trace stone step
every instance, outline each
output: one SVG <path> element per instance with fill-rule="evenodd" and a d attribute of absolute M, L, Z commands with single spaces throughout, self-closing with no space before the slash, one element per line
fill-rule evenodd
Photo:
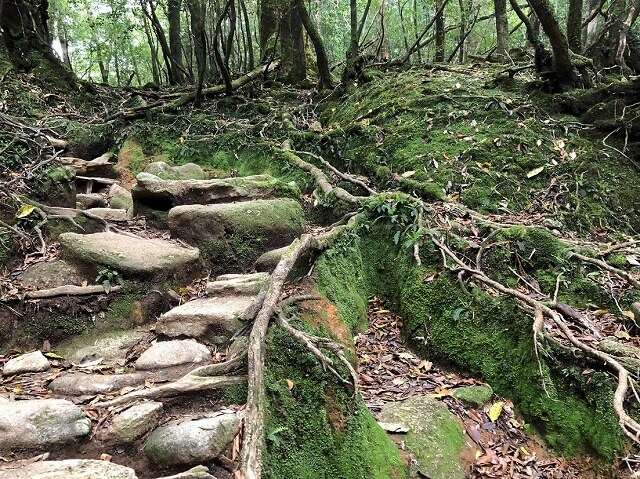
<path fill-rule="evenodd" d="M 258 256 L 268 250 L 288 245 L 304 231 L 305 223 L 302 207 L 296 200 L 286 198 L 267 200 L 257 200 L 245 202 L 204 205 L 188 205 L 176 206 L 169 211 L 168 224 L 172 237 L 181 239 L 200 248 L 204 257 L 211 265 L 215 272 L 230 272 L 242 270 L 250 267 Z"/>
<path fill-rule="evenodd" d="M 134 364 L 136 369 L 142 371 L 160 369 L 176 366 L 185 365 L 194 365 L 210 362 L 212 357 L 211 353 L 207 347 L 192 339 L 178 340 L 156 342 L 149 348 L 141 354 Z"/>
<path fill-rule="evenodd" d="M 211 296 L 226 296 L 249 295 L 257 295 L 260 291 L 262 287 L 269 279 L 269 273 L 263 273 L 241 274 L 229 274 L 218 276 L 215 281 L 207 283 L 206 290 L 207 294 Z"/>
<path fill-rule="evenodd" d="M 155 209 L 168 210 L 171 206 L 194 204 L 203 204 L 260 199 L 276 198 L 281 196 L 298 197 L 297 187 L 293 184 L 284 183 L 278 179 L 265 175 L 205 180 L 190 179 L 182 180 L 164 180 L 150 173 L 141 173 L 136 176 L 137 184 L 131 189 L 134 200 Z"/>
<path fill-rule="evenodd" d="M 110 462 L 101 460 L 79 459 L 68 459 L 59 461 L 47 461 L 26 463 L 22 466 L 13 467 L 9 465 L 4 468 L 0 469 L 0 479 L 137 479 L 137 475 L 133 469 Z"/>
<path fill-rule="evenodd" d="M 108 232 L 85 235 L 70 233 L 62 233 L 59 238 L 62 248 L 63 255 L 67 258 L 74 258 L 90 264 L 94 264 L 108 267 L 129 275 L 172 277 L 178 277 L 182 278 L 191 277 L 198 274 L 200 254 L 198 249 L 183 247 L 169 241 L 158 239 L 147 239 Z"/>
<path fill-rule="evenodd" d="M 0 454 L 22 450 L 32 451 L 39 450 L 45 450 L 72 443 L 88 434 L 91 430 L 91 421 L 85 415 L 80 408 L 69 401 L 61 399 L 37 399 L 25 401 L 10 401 L 0 398 L 0 450 Z"/>

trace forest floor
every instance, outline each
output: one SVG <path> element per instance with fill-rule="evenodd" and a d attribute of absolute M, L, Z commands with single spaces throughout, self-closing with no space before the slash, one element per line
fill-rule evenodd
<path fill-rule="evenodd" d="M 630 283 L 640 280 L 640 252 L 635 235 L 640 227 L 633 122 L 599 102 L 581 112 L 572 96 L 549 97 L 521 78 L 509 80 L 494 67 L 474 65 L 457 68 L 438 67 L 372 74 L 372 81 L 350 89 L 346 101 L 280 86 L 255 86 L 250 95 L 208 100 L 200 109 L 188 105 L 177 111 L 159 111 L 141 119 L 103 123 L 104 117 L 163 94 L 109 89 L 91 105 L 78 103 L 58 94 L 46 94 L 27 78 L 20 78 L 0 97 L 0 111 L 42 130 L 75 140 L 70 152 L 89 160 L 109 150 L 117 151 L 123 186 L 130 187 L 136 175 L 154 160 L 176 165 L 194 162 L 205 168 L 208 178 L 267 174 L 299 183 L 312 224 L 322 224 L 306 232 L 317 232 L 343 215 L 344 205 L 323 202 L 323 197 L 312 192 L 312 177 L 292 167 L 276 152 L 286 140 L 291 141 L 300 156 L 312 162 L 320 154 L 339 170 L 358 176 L 379 191 L 394 190 L 434 205 L 435 222 L 451 224 L 448 205 L 458 203 L 483 215 L 483 220 L 505 227 L 533 226 L 555 237 L 553 264 L 536 263 L 545 245 L 530 247 L 526 235 L 487 236 L 467 214 L 452 221 L 465 230 L 457 237 L 468 251 L 505 249 L 508 260 L 489 264 L 489 273 L 518 291 L 546 304 L 567 301 L 579 316 L 568 327 L 580 341 L 594 346 L 607 337 L 632 347 L 640 346 L 640 331 L 631 305 L 638 293 Z M 396 306 L 372 295 L 367 306 L 368 328 L 355 336 L 361 394 L 375 417 L 385 404 L 423 394 L 442 401 L 460 421 L 469 450 L 464 459 L 468 477 L 535 477 L 560 479 L 596 477 L 592 459 L 565 459 L 544 446 L 517 411 L 519 405 L 495 393 L 487 404 L 473 406 L 452 396 L 455 388 L 486 384 L 462 369 L 422 354 L 406 345 L 402 318 L 395 313 Z M 14 281 L 19 272 L 38 262 L 57 260 L 60 246 L 52 239 L 40 257 L 23 242 L 3 233 L 0 242 L 9 250 L 0 289 L 7 305 L 25 292 Z M 50 372 L 2 379 L 0 387 L 4 395 L 18 400 L 49 397 Z M 31 148 L 27 145 L 2 169 L 3 180 L 38 187 L 42 178 L 36 169 L 16 173 Z M 628 279 L 600 267 L 582 268 L 564 256 L 569 248 L 581 248 L 625 271 Z M 122 366 L 78 365 L 54 355 L 49 357 L 57 373 L 84 370 L 106 374 L 119 373 Z M 125 230 L 153 238 L 168 234 L 139 220 L 131 220 Z M 620 467 L 611 477 L 625 477 L 638 457 L 631 448 L 616 458 Z M 180 291 L 182 302 L 199 297 L 206 281 L 200 278 Z M 81 311 L 95 316 L 109 310 L 109 302 L 87 300 Z M 353 192 L 362 191 L 329 172 L 330 181 Z M 582 362 L 576 375 L 589 378 L 593 370 Z M 548 324 L 547 331 L 566 347 L 569 343 Z M 454 320 L 466 321 L 464 307 L 453 310 Z M 206 403 L 191 405 L 194 416 L 210 406 Z M 145 346 L 155 337 L 152 330 L 140 345 Z M 127 356 L 127 362 L 136 359 L 136 345 Z M 402 448 L 401 433 L 392 436 Z M 88 450 L 85 457 L 93 457 L 100 451 Z M 16 213 L 7 207 L 4 219 Z M 175 408 L 186 409 L 185 403 L 175 402 Z M 3 362 L 17 355 L 9 351 Z M 221 351 L 214 362 L 226 359 Z M 20 97 L 10 95 L 24 88 Z"/>

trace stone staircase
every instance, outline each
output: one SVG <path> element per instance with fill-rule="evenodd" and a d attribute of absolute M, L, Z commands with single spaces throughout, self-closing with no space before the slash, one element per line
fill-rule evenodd
<path fill-rule="evenodd" d="M 154 164 L 152 170 L 168 178 L 141 172 L 131 193 L 110 176 L 110 163 L 101 157 L 100 161 L 68 163 L 78 170 L 78 208 L 104 220 L 118 231 L 64 232 L 58 236 L 63 257 L 23 272 L 27 284 L 35 289 L 83 283 L 102 268 L 116 272 L 126 280 L 144 284 L 151 294 L 170 285 L 175 291 L 206 271 L 222 272 L 218 259 L 233 249 L 236 255 L 232 269 L 206 283 L 200 296 L 171 308 L 138 331 L 116 331 L 76 347 L 71 339 L 65 348 L 65 356 L 37 351 L 5 360 L 0 393 L 0 456 L 8 462 L 0 466 L 0 478 L 79 478 L 144 479 L 174 473 L 176 478 L 231 478 L 231 472 L 214 460 L 231 445 L 240 428 L 241 416 L 238 405 L 225 404 L 222 394 L 195 395 L 164 401 L 140 401 L 126 407 L 116 407 L 98 412 L 90 406 L 97 395 L 108 398 L 177 379 L 199 367 L 225 360 L 235 335 L 248 325 L 243 318 L 269 277 L 269 272 L 247 273 L 261 254 L 285 246 L 304 230 L 304 216 L 294 187 L 267 176 L 203 180 L 197 167 L 177 168 Z M 168 230 L 127 231 L 128 221 L 141 214 L 166 218 Z M 11 388 L 26 383 L 37 383 L 46 388 L 31 400 L 12 400 Z M 42 452 L 49 453 L 48 461 L 23 460 Z M 100 171 L 101 177 L 90 177 L 91 171 Z"/>

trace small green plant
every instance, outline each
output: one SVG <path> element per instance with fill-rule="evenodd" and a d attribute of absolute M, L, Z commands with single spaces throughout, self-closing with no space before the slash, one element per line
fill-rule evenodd
<path fill-rule="evenodd" d="M 123 281 L 118 272 L 110 268 L 106 268 L 99 271 L 95 281 L 102 284 L 106 293 L 110 292 L 114 283 L 123 284 Z"/>

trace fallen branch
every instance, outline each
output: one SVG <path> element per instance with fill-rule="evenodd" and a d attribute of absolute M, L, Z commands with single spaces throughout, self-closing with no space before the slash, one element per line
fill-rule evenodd
<path fill-rule="evenodd" d="M 591 258 L 575 252 L 569 252 L 569 258 L 574 257 L 584 262 L 590 263 L 595 265 L 614 274 L 630 283 L 635 289 L 640 289 L 640 282 L 630 276 L 629 273 L 623 270 L 616 268 L 601 260 Z"/>
<path fill-rule="evenodd" d="M 365 182 L 360 179 L 356 177 L 342 172 L 329 163 L 329 162 L 319 155 L 310 152 L 298 151 L 293 152 L 299 155 L 303 154 L 311 157 L 319 161 L 335 174 L 344 180 L 352 183 L 364 189 L 371 194 L 377 194 L 377 192 L 368 186 Z"/>
<path fill-rule="evenodd" d="M 40 299 L 64 296 L 77 296 L 97 294 L 107 294 L 111 292 L 117 292 L 123 289 L 123 286 L 119 285 L 112 286 L 108 291 L 101 285 L 78 286 L 74 285 L 66 285 L 49 289 L 25 292 L 24 296 L 25 299 Z"/>
<path fill-rule="evenodd" d="M 184 94 L 171 101 L 160 101 L 126 110 L 122 110 L 108 117 L 104 122 L 109 122 L 119 118 L 128 119 L 132 119 L 140 117 L 144 112 L 160 112 L 170 110 L 174 110 L 187 103 L 195 100 L 196 96 L 196 90 Z M 279 65 L 279 61 L 275 61 L 262 65 L 250 72 L 236 79 L 231 82 L 232 92 L 255 80 L 261 76 L 277 69 Z M 202 89 L 201 93 L 201 97 L 218 95 L 226 93 L 226 85 L 217 85 L 212 87 Z"/>

